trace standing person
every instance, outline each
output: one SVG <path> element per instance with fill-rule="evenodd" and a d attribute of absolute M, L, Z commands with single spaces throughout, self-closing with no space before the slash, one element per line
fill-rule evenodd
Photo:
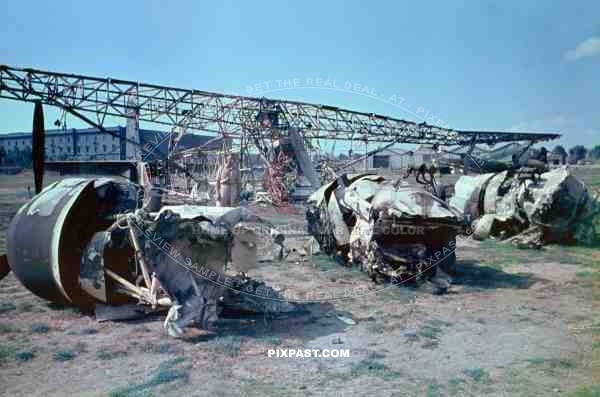
<path fill-rule="evenodd" d="M 239 160 L 236 154 L 228 153 L 226 155 L 224 164 L 220 169 L 217 175 L 216 186 L 217 201 L 216 205 L 224 207 L 234 207 L 239 205 L 240 194 L 241 190 L 241 175 L 239 165 Z"/>

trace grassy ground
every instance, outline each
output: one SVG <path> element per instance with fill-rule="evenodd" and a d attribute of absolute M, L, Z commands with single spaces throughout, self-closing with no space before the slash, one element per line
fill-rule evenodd
<path fill-rule="evenodd" d="M 575 175 L 583 180 L 588 185 L 596 189 L 600 189 L 600 165 L 593 166 L 589 166 L 585 167 L 580 166 L 572 168 Z"/>
<path fill-rule="evenodd" d="M 386 396 L 506 396 L 560 395 L 585 397 L 600 396 L 600 249 L 551 246 L 538 251 L 523 250 L 492 241 L 481 243 L 461 238 L 457 248 L 458 263 L 453 285 L 448 295 L 433 296 L 424 288 L 374 285 L 362 272 L 340 266 L 327 257 L 293 258 L 283 263 L 268 263 L 255 274 L 275 286 L 301 294 L 316 292 L 342 292 L 355 288 L 365 292 L 348 298 L 308 305 L 304 313 L 276 319 L 246 318 L 229 321 L 217 336 L 191 329 L 183 340 L 168 339 L 163 329 L 161 316 L 134 322 L 101 323 L 73 308 L 54 306 L 28 292 L 11 274 L 0 283 L 0 395 L 160 396 L 164 395 L 261 396 L 379 395 Z M 25 197 L 28 176 L 0 178 L 0 213 L 2 230 Z M 309 358 L 305 359 L 267 358 L 267 350 L 276 348 L 349 349 L 352 355 L 346 359 Z M 301 214 L 276 221 L 302 223 Z M 598 174 L 591 172 L 584 177 L 594 183 Z"/>

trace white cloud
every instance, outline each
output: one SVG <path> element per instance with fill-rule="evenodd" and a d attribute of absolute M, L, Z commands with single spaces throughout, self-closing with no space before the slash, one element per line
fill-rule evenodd
<path fill-rule="evenodd" d="M 566 52 L 564 56 L 567 61 L 574 61 L 583 58 L 587 57 L 600 56 L 600 37 L 590 37 L 580 43 L 573 49 Z"/>

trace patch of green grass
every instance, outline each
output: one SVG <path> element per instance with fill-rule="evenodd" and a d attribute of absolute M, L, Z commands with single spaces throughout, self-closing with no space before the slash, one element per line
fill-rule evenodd
<path fill-rule="evenodd" d="M 162 343 L 156 343 L 148 342 L 143 345 L 142 344 L 141 350 L 146 353 L 161 354 L 165 354 L 174 352 L 175 348 L 175 346 L 169 343 L 164 342 Z"/>
<path fill-rule="evenodd" d="M 600 397 L 600 386 L 594 386 L 590 387 L 583 387 L 576 390 L 574 392 L 563 394 L 563 397 Z"/>
<path fill-rule="evenodd" d="M 350 373 L 351 377 L 369 376 L 373 376 L 381 378 L 385 380 L 396 380 L 400 378 L 400 373 L 392 370 L 382 363 L 373 359 L 366 359 L 354 364 L 351 368 Z"/>
<path fill-rule="evenodd" d="M 280 346 L 282 343 L 282 341 L 280 337 L 276 336 L 264 336 L 260 339 L 263 344 L 269 345 Z"/>
<path fill-rule="evenodd" d="M 572 360 L 563 359 L 559 359 L 554 366 L 567 369 L 574 368 L 576 367 L 576 363 Z"/>
<path fill-rule="evenodd" d="M 537 366 L 542 366 L 547 368 L 551 370 L 560 369 L 571 369 L 576 367 L 576 363 L 572 360 L 560 358 L 545 358 L 538 357 L 525 360 L 532 365 Z"/>
<path fill-rule="evenodd" d="M 594 269 L 600 269 L 600 257 L 597 248 L 593 248 L 581 246 L 549 245 L 545 247 L 542 251 L 544 259 L 549 261 L 553 261 L 566 264 L 574 264 Z"/>
<path fill-rule="evenodd" d="M 82 314 L 80 309 L 74 306 L 71 306 L 54 303 L 48 303 L 47 305 L 50 309 L 54 310 L 61 311 L 65 314 L 75 316 L 81 315 Z"/>
<path fill-rule="evenodd" d="M 437 397 L 441 396 L 441 393 L 439 385 L 435 383 L 431 383 L 427 385 L 426 392 L 426 396 L 429 397 Z"/>
<path fill-rule="evenodd" d="M 215 350 L 216 350 L 229 356 L 234 357 L 239 356 L 240 352 L 242 341 L 241 337 L 236 335 L 227 335 L 229 336 L 218 337 L 213 340 Z"/>
<path fill-rule="evenodd" d="M 10 357 L 16 352 L 16 348 L 12 345 L 0 344 L 0 363 L 5 361 Z"/>
<path fill-rule="evenodd" d="M 592 349 L 600 349 L 600 340 L 597 340 L 592 343 Z"/>
<path fill-rule="evenodd" d="M 22 302 L 24 303 L 19 303 L 17 306 L 17 310 L 21 312 L 32 312 L 41 313 L 47 311 L 44 306 L 30 302 Z"/>
<path fill-rule="evenodd" d="M 435 326 L 429 325 L 425 325 L 418 331 L 418 335 L 425 338 L 434 339 L 438 339 L 439 336 L 442 332 L 441 328 Z"/>
<path fill-rule="evenodd" d="M 60 351 L 54 354 L 53 357 L 54 361 L 64 362 L 68 361 L 73 360 L 76 356 L 75 352 L 67 350 L 63 350 L 65 351 Z"/>
<path fill-rule="evenodd" d="M 239 395 L 246 397 L 261 397 L 270 396 L 279 397 L 301 395 L 297 391 L 291 390 L 288 386 L 278 383 L 269 382 L 253 378 L 246 378 L 241 380 L 241 390 Z"/>
<path fill-rule="evenodd" d="M 0 314 L 3 314 L 16 310 L 17 308 L 14 304 L 10 303 L 0 303 Z"/>
<path fill-rule="evenodd" d="M 367 325 L 367 329 L 369 333 L 376 334 L 383 334 L 385 331 L 385 325 L 380 322 L 376 321 L 372 322 L 371 322 Z"/>
<path fill-rule="evenodd" d="M 480 248 L 487 254 L 489 259 L 485 259 L 484 263 L 496 270 L 502 270 L 502 268 L 513 265 L 517 265 L 527 261 L 527 253 L 513 245 L 505 242 L 500 242 L 492 239 L 488 239 L 480 242 Z"/>
<path fill-rule="evenodd" d="M 10 324 L 6 323 L 0 323 L 0 334 L 5 333 L 11 333 L 18 332 L 19 330 L 19 329 Z"/>
<path fill-rule="evenodd" d="M 91 335 L 99 333 L 97 332 L 99 331 L 93 328 L 85 328 L 81 330 L 72 330 L 67 332 L 68 335 Z"/>
<path fill-rule="evenodd" d="M 543 365 L 546 361 L 547 359 L 539 357 L 537 357 L 535 358 L 527 359 L 526 361 L 531 364 L 534 365 Z"/>
<path fill-rule="evenodd" d="M 183 362 L 186 358 L 180 357 L 175 358 L 161 363 L 148 380 L 139 384 L 136 384 L 115 390 L 109 393 L 110 397 L 135 397 L 151 395 L 149 389 L 160 385 L 177 381 L 187 382 L 189 376 L 187 370 L 183 368 L 174 368 L 179 364 Z"/>
<path fill-rule="evenodd" d="M 539 386 L 539 381 L 537 381 L 540 377 L 532 376 L 531 371 L 520 365 L 513 365 L 506 368 L 503 377 L 507 395 L 532 396 L 540 394 Z"/>
<path fill-rule="evenodd" d="M 599 268 L 600 262 L 600 258 L 598 254 L 597 248 L 590 248 L 589 246 L 579 245 L 552 244 L 546 245 L 540 250 L 538 252 L 540 261 L 549 262 L 556 262 L 564 264 L 572 264 Z M 531 250 L 524 249 L 524 253 L 531 252 Z"/>
<path fill-rule="evenodd" d="M 481 368 L 474 368 L 470 369 L 467 369 L 463 371 L 463 373 L 477 383 L 489 383 L 491 379 L 489 373 L 483 369 Z"/>
<path fill-rule="evenodd" d="M 101 350 L 96 353 L 96 357 L 100 360 L 111 360 L 116 358 L 123 357 L 127 355 L 127 351 L 119 351 L 105 350 Z"/>
<path fill-rule="evenodd" d="M 576 272 L 576 276 L 582 278 L 594 277 L 595 276 L 599 274 L 597 272 L 593 272 L 588 270 L 583 270 L 585 271 L 580 271 Z"/>
<path fill-rule="evenodd" d="M 20 362 L 26 362 L 32 360 L 35 356 L 34 352 L 32 351 L 21 351 L 14 354 L 15 361 L 16 360 Z"/>
<path fill-rule="evenodd" d="M 43 323 L 35 323 L 30 326 L 30 331 L 34 333 L 47 333 L 50 331 L 50 327 L 47 324 Z"/>
<path fill-rule="evenodd" d="M 596 317 L 596 318 L 591 326 L 589 327 L 591 331 L 592 335 L 596 336 L 600 336 L 600 317 Z"/>
<path fill-rule="evenodd" d="M 462 391 L 466 383 L 465 379 L 461 378 L 453 378 L 448 381 L 448 390 L 450 395 L 459 395 Z"/>

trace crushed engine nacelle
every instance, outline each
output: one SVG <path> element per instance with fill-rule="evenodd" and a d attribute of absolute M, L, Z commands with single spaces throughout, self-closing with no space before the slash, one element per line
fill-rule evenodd
<path fill-rule="evenodd" d="M 404 185 L 397 186 L 378 175 L 363 174 L 359 175 L 344 175 L 316 191 L 308 200 L 307 218 L 309 231 L 317 240 L 325 253 L 336 255 L 351 264 L 357 264 L 374 279 L 380 281 L 386 278 L 400 280 L 411 278 L 420 272 L 430 277 L 445 275 L 455 264 L 455 253 L 456 235 L 461 226 L 461 216 L 444 202 L 420 187 Z"/>

